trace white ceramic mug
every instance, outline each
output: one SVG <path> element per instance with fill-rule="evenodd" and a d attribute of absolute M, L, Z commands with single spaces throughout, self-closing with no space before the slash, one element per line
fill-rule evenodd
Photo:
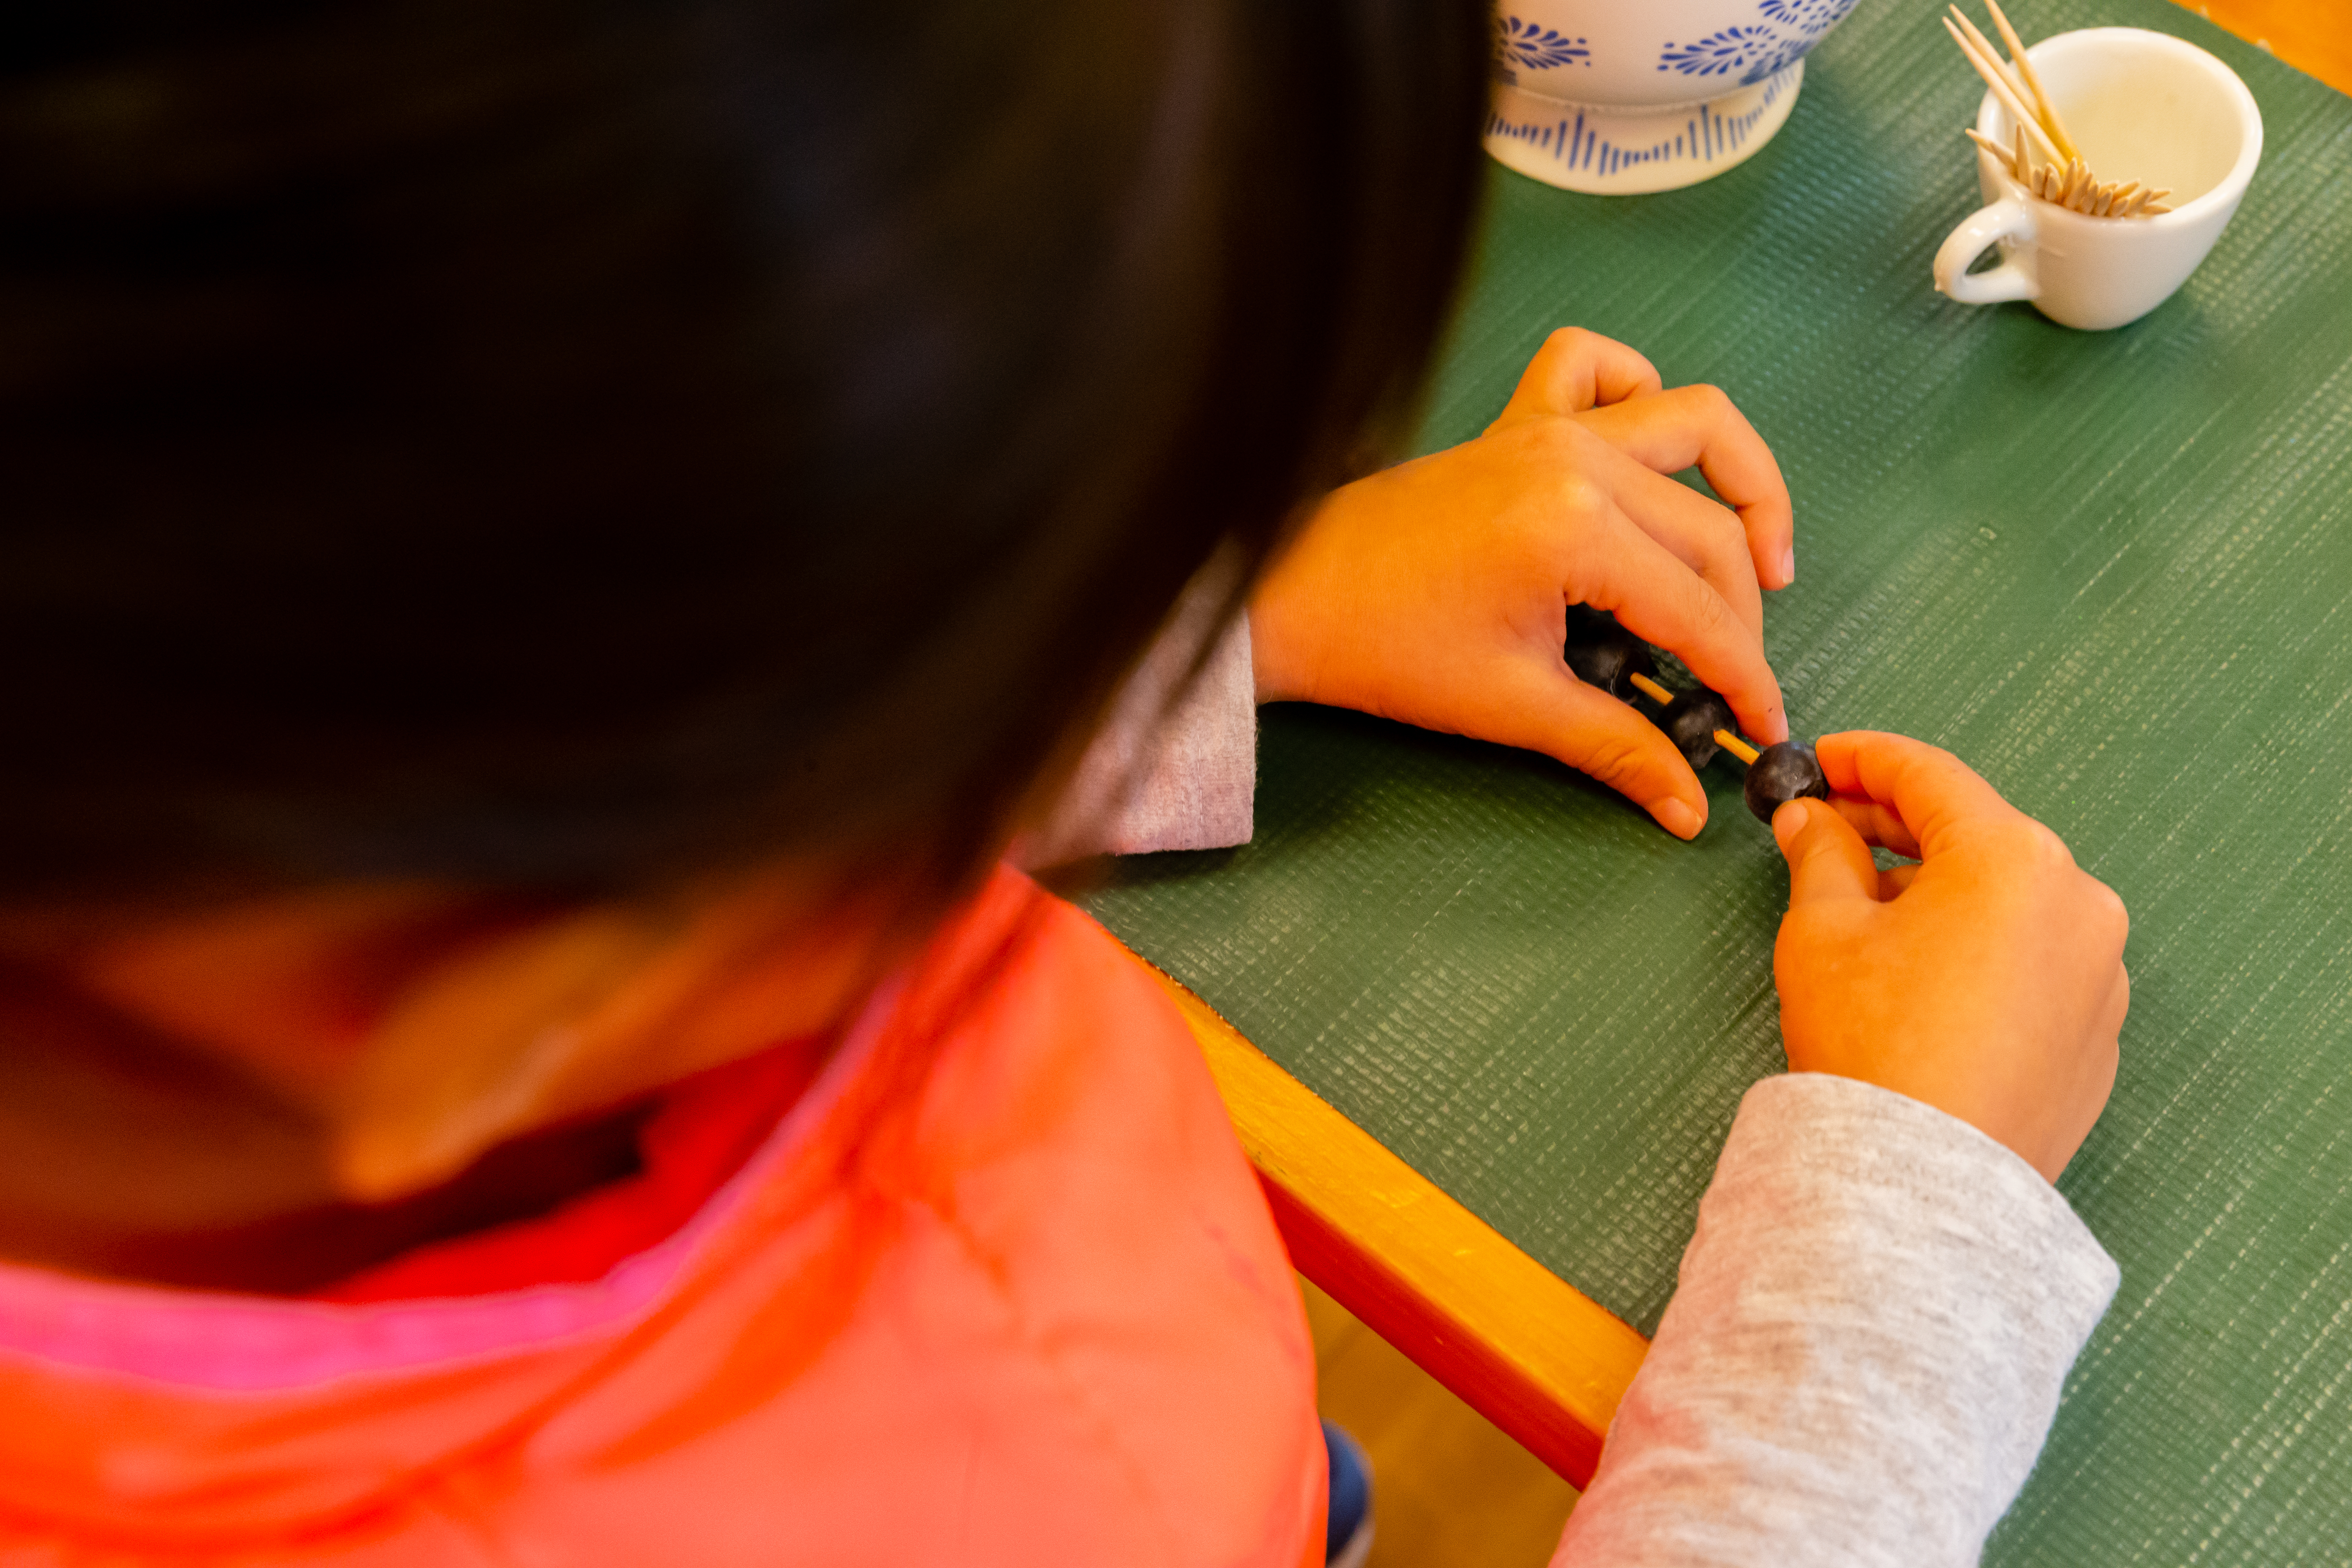
<path fill-rule="evenodd" d="M 2167 34 L 2112 26 L 2056 35 L 2033 47 L 2027 55 L 2087 165 L 2099 179 L 2170 190 L 2168 214 L 2117 219 L 2084 216 L 2030 195 L 1990 153 L 1977 151 L 1980 186 L 1988 203 L 1953 231 L 1934 260 L 1935 286 L 1954 300 L 1969 305 L 2028 300 L 2045 316 L 2069 327 L 2104 331 L 2138 319 L 2169 298 L 2210 252 L 2239 205 L 2260 157 L 2263 129 L 2253 97 L 2238 76 L 2209 53 Z M 2011 146 L 2014 132 L 2010 115 L 1989 90 L 1979 110 L 1977 129 L 2000 146 Z M 1997 245 L 2004 258 L 2000 266 L 1972 275 L 1967 269 L 1985 249 Z"/>

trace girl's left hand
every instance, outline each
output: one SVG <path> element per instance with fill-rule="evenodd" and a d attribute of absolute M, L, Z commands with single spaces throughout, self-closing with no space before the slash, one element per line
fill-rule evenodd
<path fill-rule="evenodd" d="M 1258 700 L 1302 700 L 1349 707 L 1418 725 L 1544 752 L 1624 793 L 1677 837 L 1694 837 L 1707 817 L 1706 795 L 1675 744 L 1632 707 L 1577 680 L 1562 658 L 1567 604 L 1607 609 L 1636 635 L 1672 652 L 1730 703 L 1746 734 L 1764 745 L 1788 737 L 1780 693 L 1762 650 L 1760 592 L 1792 581 L 1791 510 L 1787 489 L 1768 447 L 1721 391 L 1702 385 L 1664 390 L 1657 372 L 1632 348 L 1573 328 L 1555 333 L 1536 357 L 1501 416 L 1479 438 L 1349 484 L 1328 497 L 1265 576 L 1250 604 Z M 1727 507 L 1665 477 L 1696 464 Z"/>

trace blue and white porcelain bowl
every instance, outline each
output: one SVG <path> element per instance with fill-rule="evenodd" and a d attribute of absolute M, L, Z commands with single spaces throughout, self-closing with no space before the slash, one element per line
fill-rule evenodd
<path fill-rule="evenodd" d="M 1857 0 L 1496 0 L 1493 13 L 1493 94 L 1485 140 L 1489 153 L 1507 167 L 1558 186 L 1603 195 L 1671 190 L 1709 178 L 1753 155 L 1784 123 L 1802 81 L 1803 58 L 1853 7 Z"/>

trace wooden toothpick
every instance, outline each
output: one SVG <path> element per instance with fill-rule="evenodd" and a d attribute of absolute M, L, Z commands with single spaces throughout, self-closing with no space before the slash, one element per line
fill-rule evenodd
<path fill-rule="evenodd" d="M 2026 131 L 2053 163 L 2059 161 L 2062 155 L 2033 113 L 2029 110 L 1995 57 L 1980 53 L 1949 16 L 1942 19 L 1947 30 L 2010 113 L 2014 123 Z"/>
<path fill-rule="evenodd" d="M 1719 728 L 1712 731 L 1712 736 L 1722 749 L 1728 752 L 1745 763 L 1752 766 L 1759 759 L 1760 753 L 1731 731 Z"/>
<path fill-rule="evenodd" d="M 2024 45 L 1996 0 L 1986 0 L 1988 10 L 2011 55 L 2008 61 L 1955 3 L 1940 21 L 2013 121 L 2012 145 L 2004 146 L 1971 127 L 1965 132 L 1979 147 L 1994 157 L 2031 195 L 2089 217 L 2153 216 L 2172 210 L 2160 200 L 2168 191 L 2141 189 L 2137 180 L 2120 184 L 2097 179 L 2066 129 L 2030 59 Z M 2048 161 L 2038 166 L 2033 158 L 2038 147 Z"/>
<path fill-rule="evenodd" d="M 2011 152 L 1994 140 L 1980 133 L 1972 127 L 1965 127 L 1964 132 L 1977 145 L 1994 157 L 1999 163 L 2021 180 L 2025 177 L 2021 171 L 2026 165 L 2013 157 Z"/>
<path fill-rule="evenodd" d="M 2079 156 L 2079 151 L 2059 116 L 2054 104 L 2042 87 L 2024 47 L 1996 0 L 1986 0 L 1987 8 L 2011 54 L 2011 62 L 2037 103 L 2042 123 L 2063 153 L 2069 157 Z"/>
<path fill-rule="evenodd" d="M 1674 699 L 1675 692 L 1651 679 L 1637 672 L 1630 675 L 1629 681 L 1644 694 L 1662 705 L 1670 704 Z"/>
<path fill-rule="evenodd" d="M 1712 731 L 1712 736 L 1720 747 L 1751 766 L 1756 763 L 1760 753 L 1732 731 L 1719 728 Z M 1635 672 L 1629 675 L 1629 681 L 1643 694 L 1663 706 L 1672 704 L 1676 693 L 1646 676 Z"/>
<path fill-rule="evenodd" d="M 2021 79 L 1969 16 L 1954 3 L 1947 6 L 1953 20 L 1973 50 L 1994 65 L 2000 79 L 2021 99 L 2027 96 L 2027 89 Z"/>

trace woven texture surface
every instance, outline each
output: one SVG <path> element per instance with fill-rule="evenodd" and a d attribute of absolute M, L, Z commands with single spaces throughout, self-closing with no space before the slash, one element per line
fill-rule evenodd
<path fill-rule="evenodd" d="M 2352 1548 L 2352 102 L 2161 0 L 2054 0 L 2011 9 L 2027 36 L 2118 22 L 2183 35 L 2232 65 L 2261 101 L 2267 151 L 2241 214 L 2182 293 L 2134 327 L 2099 335 L 2058 329 L 2021 306 L 1970 310 L 1931 291 L 1933 250 L 1979 198 L 1961 127 L 1981 92 L 1922 0 L 1866 0 L 1817 53 L 1786 131 L 1748 163 L 1696 189 L 1634 200 L 1580 197 L 1496 172 L 1480 268 L 1430 405 L 1424 448 L 1475 435 L 1550 328 L 1578 322 L 1642 347 L 1672 382 L 1714 380 L 1750 415 L 1781 459 L 1797 503 L 1800 582 L 1768 604 L 1767 638 L 1798 733 L 1884 726 L 1950 745 L 2060 834 L 2131 907 L 2134 995 L 2116 1096 L 2062 1186 L 2124 1267 L 2122 1294 L 2077 1368 L 2049 1451 L 1988 1558 L 2004 1563 L 2346 1561 Z M 1741 808 L 1736 763 L 1708 769 L 1714 818 L 1698 845 L 1676 845 L 1619 800 L 1548 761 L 1320 710 L 1265 711 L 1256 842 L 1240 851 L 1130 860 L 1087 903 L 1118 934 L 1193 987 L 1297 1077 L 1564 1278 L 1647 1332 L 1657 1322 L 1718 1144 L 1745 1087 L 1781 1066 L 1769 955 L 1787 882 L 1768 835 Z"/>

